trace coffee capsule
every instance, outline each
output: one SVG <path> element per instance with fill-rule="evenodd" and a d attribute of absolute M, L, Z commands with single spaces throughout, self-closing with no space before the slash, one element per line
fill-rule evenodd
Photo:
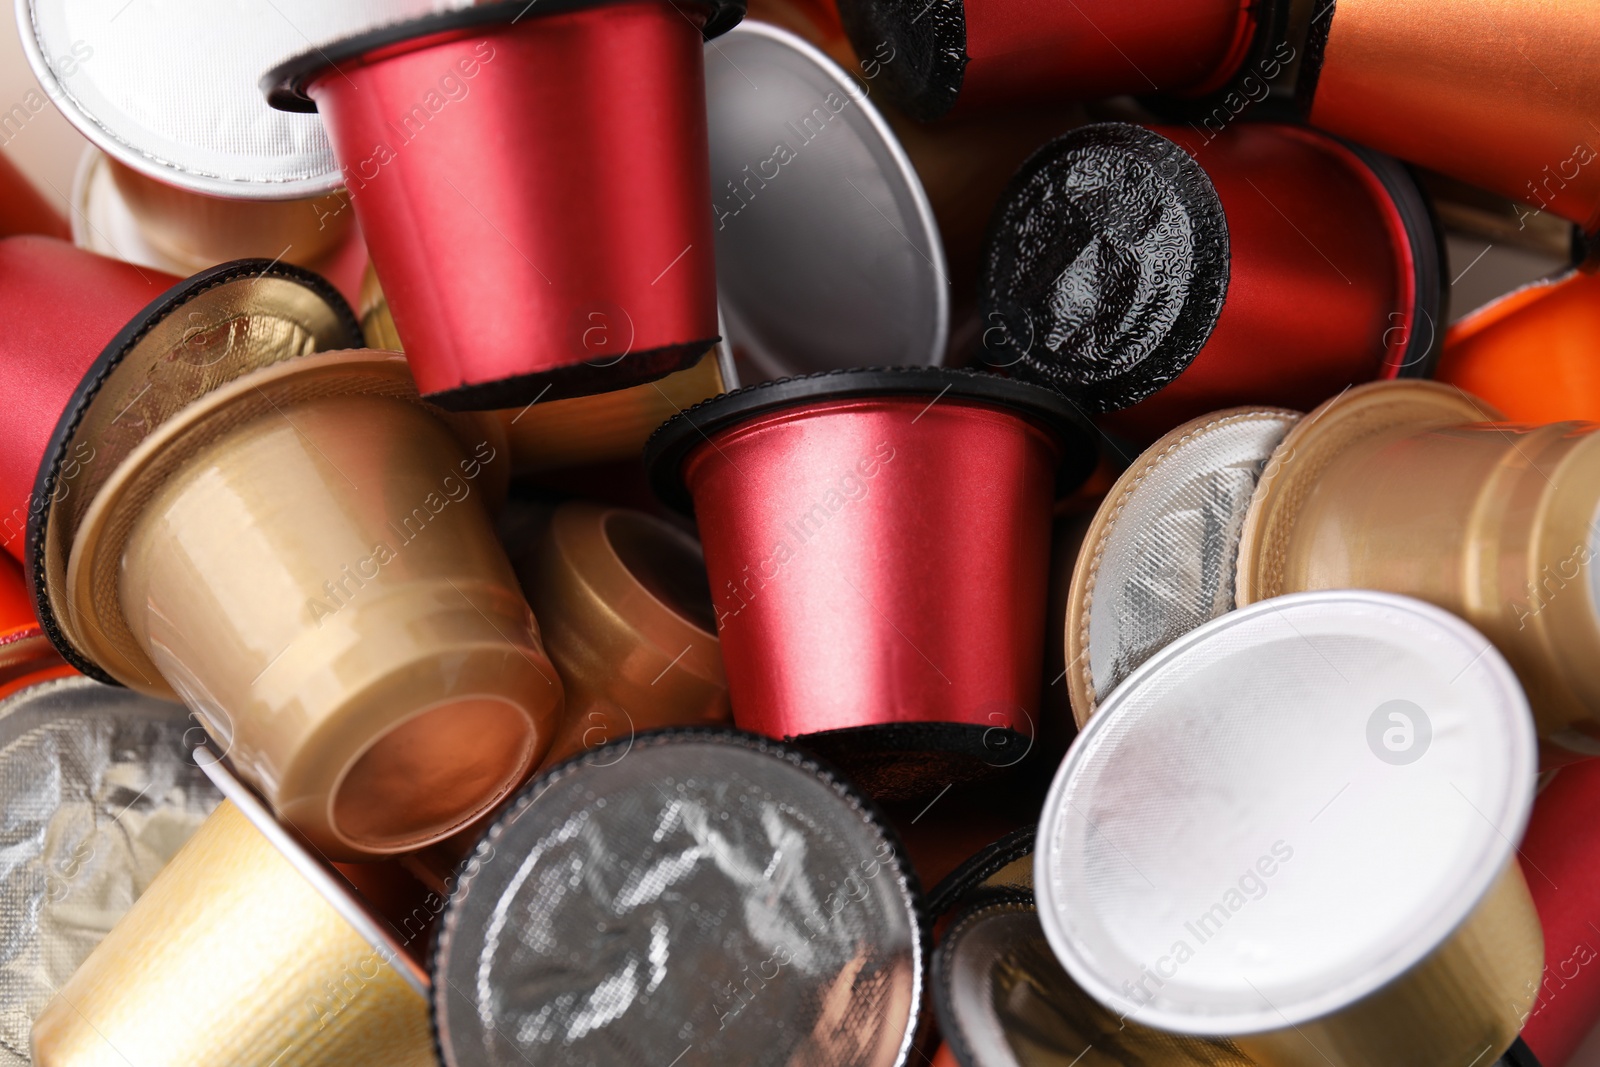
<path fill-rule="evenodd" d="M 1068 402 L 1050 390 L 977 372 L 930 368 L 878 368 L 829 372 L 750 387 L 696 406 L 663 426 L 646 446 L 646 465 L 663 500 L 694 513 L 702 540 L 735 719 L 740 728 L 797 741 L 847 768 L 875 797 L 903 798 L 999 770 L 1031 743 L 1038 712 L 1052 502 L 1057 484 L 1073 487 L 1087 475 L 1096 458 L 1090 430 Z"/>
<path fill-rule="evenodd" d="M 568 468 L 637 459 L 644 442 L 658 426 L 685 408 L 739 386 L 732 353 L 725 338 L 692 365 L 654 381 L 609 392 L 555 400 L 538 397 L 523 406 L 498 412 L 510 445 L 512 478 Z M 369 268 L 363 282 L 360 309 L 362 329 L 370 348 L 403 351 L 376 273 Z"/>
<path fill-rule="evenodd" d="M 230 260 L 256 257 L 301 265 L 327 276 L 349 297 L 356 297 L 367 257 L 345 195 L 338 190 L 320 197 L 273 201 L 218 197 L 186 189 L 143 174 L 91 146 L 86 148 L 76 173 L 73 189 L 72 239 L 80 248 L 184 277 Z"/>
<path fill-rule="evenodd" d="M 35 1067 L 122 1067 L 160 1064 L 181 1067 L 226 1063 L 240 1067 L 282 1067 L 287 1064 L 339 1064 L 354 1067 L 433 1067 L 436 1063 L 428 1027 L 429 980 L 398 933 L 378 918 L 338 872 L 312 853 L 298 837 L 275 822 L 262 803 L 204 748 L 195 755 L 225 799 L 55 996 L 33 1026 L 32 1051 Z"/>
<path fill-rule="evenodd" d="M 1529 707 L 1509 666 L 1484 636 L 1453 615 L 1405 596 L 1349 589 L 1292 595 L 1251 605 L 1204 624 L 1146 660 L 1099 708 L 1061 765 L 1042 814 L 1034 869 L 1038 912 L 1049 944 L 1072 979 L 1107 1009 L 1140 1025 L 1192 1036 L 1227 1037 L 1261 1067 L 1357 1062 L 1372 1067 L 1447 1067 L 1492 1062 L 1513 1044 L 1532 999 L 1543 959 L 1538 919 L 1514 851 L 1534 798 L 1536 743 Z"/>
<path fill-rule="evenodd" d="M 931 1000 L 948 1063 L 956 1067 L 1030 1067 L 1037 1064 L 1072 1064 L 1093 1067 L 1256 1067 L 1226 1039 L 1186 1038 L 1146 1028 L 1105 1009 L 1072 981 L 1052 952 L 1039 921 L 1033 894 L 1034 828 L 1029 827 L 999 840 L 973 857 L 929 894 L 930 912 L 945 924 L 930 965 Z"/>
<path fill-rule="evenodd" d="M 186 738 L 199 732 L 182 707 L 80 677 L 57 662 L 0 687 L 0 802 L 8 816 L 4 874 L 0 881 L 0 919 L 7 933 L 0 955 L 0 1064 L 25 1067 L 29 1033 L 34 1019 L 221 799 L 190 758 Z"/>
<path fill-rule="evenodd" d="M 193 192 L 250 200 L 292 200 L 328 194 L 343 183 L 326 135 L 316 117 L 275 112 L 262 98 L 256 82 L 262 70 L 311 41 L 337 36 L 371 17 L 371 9 L 429 10 L 432 0 L 387 0 L 383 3 L 317 3 L 304 0 L 244 0 L 226 6 L 192 0 L 111 6 L 91 0 L 19 0 L 16 6 L 23 48 L 44 91 L 79 132 L 106 154 L 144 175 Z"/>
<path fill-rule="evenodd" d="M 1301 417 L 1298 413 L 1278 408 L 1241 408 L 1215 412 L 1174 429 L 1148 449 L 1123 474 L 1100 505 L 1083 540 L 1066 607 L 1065 650 L 1067 688 L 1075 721 L 1083 726 L 1103 699 L 1149 656 L 1183 634 L 1235 607 L 1234 582 L 1240 531 L 1259 477 L 1277 445 Z"/>
<path fill-rule="evenodd" d="M 20 566 L 8 556 L 0 556 L 0 686 L 5 686 L 18 678 L 48 667 L 62 666 L 62 662 L 34 615 L 32 600 L 28 593 Z"/>
<path fill-rule="evenodd" d="M 917 173 L 864 86 L 817 49 L 777 26 L 746 22 L 706 48 L 707 100 L 718 295 L 734 351 L 747 359 L 767 378 L 876 363 L 936 365 L 944 361 L 950 313 L 949 282 L 940 233 Z"/>
<path fill-rule="evenodd" d="M 1342 0 L 1336 5 L 1302 4 L 1314 13 L 1297 91 L 1310 123 L 1531 206 L 1576 223 L 1592 236 L 1600 225 L 1600 138 L 1591 119 L 1600 108 L 1600 78 L 1591 59 L 1600 37 L 1600 15 L 1588 4 L 1514 4 L 1440 6 L 1407 0 Z"/>
<path fill-rule="evenodd" d="M 1593 357 L 1600 340 L 1600 276 L 1573 271 L 1527 285 L 1456 321 L 1446 334 L 1437 377 L 1489 402 L 1516 421 L 1536 424 L 1573 420 L 1600 421 L 1600 372 Z"/>
<path fill-rule="evenodd" d="M 1546 965 L 1523 1030 L 1523 1038 L 1544 1067 L 1558 1067 L 1575 1062 L 1575 1053 L 1600 1021 L 1600 943 L 1600 831 L 1593 816 L 1600 799 L 1600 761 L 1587 761 L 1560 769 L 1536 797 L 1527 832 L 1518 847 L 1523 869 L 1538 912 L 1546 946 Z"/>
<path fill-rule="evenodd" d="M 325 123 L 421 394 L 436 404 L 456 409 L 519 407 L 532 401 L 610 391 L 653 380 L 697 362 L 718 336 L 704 109 L 702 39 L 723 33 L 743 16 L 744 0 L 576 2 L 549 9 L 517 0 L 435 5 L 417 17 L 371 12 L 361 31 L 323 39 L 272 69 L 261 81 L 272 103 L 288 111 L 317 111 Z"/>
<path fill-rule="evenodd" d="M 442 916 L 432 963 L 434 1025 L 444 1067 L 671 1062 L 680 1067 L 733 1064 L 767 1067 L 810 1063 L 897 1067 L 909 1058 L 922 1000 L 924 939 L 915 905 L 918 890 L 896 842 L 868 801 L 840 779 L 789 746 L 733 731 L 689 730 L 642 735 L 620 762 L 602 747 L 535 780 L 487 832 Z"/>
<path fill-rule="evenodd" d="M 726 724 L 729 720 L 727 689 L 704 564 L 698 543 L 674 527 L 645 513 L 572 501 L 557 508 L 537 545 L 519 561 L 519 574 L 565 693 L 565 722 L 544 760 L 547 767 L 605 743 L 617 745 L 613 758 L 621 760 L 638 732 L 662 727 Z"/>
<path fill-rule="evenodd" d="M 1354 382 L 1428 374 L 1437 347 L 1445 290 L 1438 239 L 1419 188 L 1399 164 L 1307 129 L 1275 124 L 1238 124 L 1209 140 L 1189 129 L 1112 123 L 1079 128 L 1045 145 L 1018 172 L 991 221 L 981 289 L 986 321 L 997 323 L 985 333 L 985 361 L 1057 386 L 1090 412 L 1115 412 L 1100 421 L 1114 433 L 1149 442 L 1183 421 L 1223 407 L 1254 403 L 1306 410 Z"/>
<path fill-rule="evenodd" d="M 70 237 L 70 227 L 60 211 L 49 203 L 20 170 L 4 155 L 0 153 L 0 237 L 22 234 L 39 234 L 64 239 Z"/>
<path fill-rule="evenodd" d="M 919 121 L 1036 99 L 1090 100 L 1132 93 L 1197 94 L 1228 87 L 1276 44 L 1280 4 L 1211 0 L 1185 3 L 1171 0 L 1133 5 L 1104 0 L 1062 4 L 1044 0 L 937 0 L 925 5 L 895 3 L 891 0 L 840 0 L 840 14 L 858 54 L 865 56 L 887 47 L 885 87 L 896 103 Z"/>
<path fill-rule="evenodd" d="M 1415 596 L 1459 614 L 1488 636 L 1516 670 L 1536 715 L 1546 765 L 1600 752 L 1600 682 L 1592 668 L 1600 646 L 1600 613 L 1591 564 L 1597 552 L 1595 518 L 1600 505 L 1600 437 L 1593 423 L 1507 424 L 1493 407 L 1452 387 L 1426 382 L 1381 383 L 1355 388 L 1310 413 L 1277 447 L 1251 503 L 1240 537 L 1236 597 L 1241 604 L 1311 589 L 1372 588 Z"/>

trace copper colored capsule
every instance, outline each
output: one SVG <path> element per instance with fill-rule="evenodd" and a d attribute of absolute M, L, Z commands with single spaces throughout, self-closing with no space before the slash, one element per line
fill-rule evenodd
<path fill-rule="evenodd" d="M 718 725 L 729 722 L 728 700 L 714 615 L 699 546 L 690 537 L 659 519 L 637 512 L 576 502 L 559 506 L 538 545 L 518 562 L 523 585 L 540 623 L 544 642 L 563 684 L 566 697 L 565 724 L 545 758 L 546 767 L 603 744 L 619 744 L 618 760 L 639 731 L 671 726 Z"/>
<path fill-rule="evenodd" d="M 1095 458 L 1089 428 L 1059 395 L 1040 387 L 971 371 L 901 366 L 838 371 L 752 386 L 699 405 L 663 426 L 646 446 L 646 462 L 659 493 L 676 507 L 694 511 L 704 550 L 735 720 L 744 729 L 801 742 L 849 768 L 874 796 L 903 798 L 1007 769 L 1030 744 L 1037 724 L 1052 502 L 1058 485 L 1077 486 Z"/>
<path fill-rule="evenodd" d="M 215 196 L 163 182 L 89 146 L 81 162 L 74 182 L 72 238 L 81 248 L 183 276 L 235 259 L 259 257 L 303 266 L 329 277 L 347 296 L 355 296 L 366 258 L 347 195 L 340 189 L 321 196 L 284 200 L 241 199 Z"/>
<path fill-rule="evenodd" d="M 1305 4 L 1315 12 L 1298 90 L 1311 122 L 1328 130 L 1577 223 L 1592 236 L 1600 224 L 1600 136 L 1591 120 L 1600 108 L 1600 74 L 1592 60 L 1600 35 L 1600 11 L 1588 3 L 1531 4 L 1521 0 L 1486 0 L 1465 4 L 1431 4 L 1405 0 L 1339 0 L 1337 5 Z"/>
<path fill-rule="evenodd" d="M 1535 424 L 1571 420 L 1600 421 L 1600 367 L 1593 356 L 1600 344 L 1600 276 L 1571 271 L 1555 278 L 1535 282 L 1504 296 L 1455 322 L 1447 333 L 1436 377 L 1489 402 L 1513 420 Z"/>
<path fill-rule="evenodd" d="M 1179 127 L 1148 128 L 1118 123 L 1080 127 L 1041 148 L 1014 178 L 991 222 L 981 285 L 987 362 L 1057 386 L 1114 431 L 1137 441 L 1151 441 L 1177 424 L 1218 408 L 1246 404 L 1307 409 L 1353 383 L 1427 373 L 1437 347 L 1445 291 L 1438 241 L 1420 189 L 1399 164 L 1302 127 L 1240 123 L 1214 136 Z"/>
<path fill-rule="evenodd" d="M 1301 590 L 1373 588 L 1419 597 L 1461 615 L 1486 635 L 1514 666 L 1536 715 L 1547 764 L 1600 753 L 1600 681 L 1592 668 L 1600 651 L 1600 595 L 1593 562 L 1600 551 L 1594 524 L 1600 496 L 1600 425 L 1570 422 L 1532 426 L 1506 422 L 1495 408 L 1450 386 L 1410 381 L 1354 388 L 1309 414 L 1277 447 L 1251 503 L 1240 537 L 1236 596 L 1242 605 Z"/>
<path fill-rule="evenodd" d="M 277 823 L 255 797 L 202 749 L 199 758 L 226 798 L 57 994 L 33 1026 L 31 1049 L 37 1067 L 127 1067 L 127 1063 L 189 1065 L 226 1063 L 244 1067 L 281 1067 L 285 1064 L 339 1064 L 354 1067 L 431 1067 L 435 1062 L 426 1014 L 429 981 L 402 941 L 333 869 Z"/>

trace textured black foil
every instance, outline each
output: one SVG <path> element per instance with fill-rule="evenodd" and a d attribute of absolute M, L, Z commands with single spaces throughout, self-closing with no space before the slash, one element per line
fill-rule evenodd
<path fill-rule="evenodd" d="M 675 1067 L 893 1067 L 908 1056 L 922 992 L 921 941 L 914 884 L 896 844 L 854 792 L 790 747 L 730 731 L 668 731 L 599 749 L 534 781 L 482 840 L 443 917 L 434 964 L 434 1020 L 441 1056 L 447 1067 L 671 1064 Z"/>
<path fill-rule="evenodd" d="M 874 82 L 895 105 L 915 119 L 928 123 L 952 111 L 960 94 L 967 62 L 964 0 L 838 0 L 839 15 L 855 51 L 864 64 L 871 64 L 882 73 Z"/>
<path fill-rule="evenodd" d="M 1035 153 L 1012 179 L 991 221 L 983 256 L 980 292 L 985 326 L 983 359 L 992 365 L 1057 388 L 1094 413 L 1132 406 L 1177 378 L 1205 344 L 1221 312 L 1229 281 L 1229 235 L 1219 196 L 1203 169 L 1178 145 L 1143 127 L 1118 122 L 1081 127 L 1052 141 Z"/>

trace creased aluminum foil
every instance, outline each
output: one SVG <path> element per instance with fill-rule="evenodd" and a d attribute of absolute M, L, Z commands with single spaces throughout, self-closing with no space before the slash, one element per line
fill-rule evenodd
<path fill-rule="evenodd" d="M 808 767 L 731 735 L 637 739 L 621 758 L 610 748 L 551 778 L 487 837 L 447 912 L 434 971 L 437 1028 L 448 1067 L 656 1064 L 680 1067 L 884 1067 L 905 1062 L 921 996 L 920 941 L 908 882 L 891 846 L 857 804 Z"/>
<path fill-rule="evenodd" d="M 29 1062 L 29 1034 L 33 1019 L 221 799 L 220 795 L 188 757 L 184 735 L 196 726 L 182 707 L 76 676 L 30 686 L 0 704 L 0 1067 L 25 1067 Z"/>
<path fill-rule="evenodd" d="M 1272 408 L 1214 418 L 1184 434 L 1168 435 L 1137 461 L 1143 472 L 1137 482 L 1108 498 L 1102 509 L 1115 509 L 1114 516 L 1101 530 L 1086 620 L 1088 663 L 1095 703 L 1099 703 L 1136 667 L 1173 640 L 1234 607 L 1234 579 L 1241 526 L 1264 464 L 1300 415 Z"/>

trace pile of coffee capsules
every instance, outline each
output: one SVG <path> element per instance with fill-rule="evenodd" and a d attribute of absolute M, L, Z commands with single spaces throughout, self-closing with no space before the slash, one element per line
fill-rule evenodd
<path fill-rule="evenodd" d="M 371 0 L 367 0 L 17 0 L 18 28 L 39 89 L 2 123 L 54 106 L 87 138 L 71 195 L 43 196 L 8 162 L 0 166 L 0 1067 L 1585 1067 L 1600 1055 L 1600 493 L 1600 5 L 1569 0 Z M 1483 288 L 1489 247 L 1522 264 L 1527 284 Z"/>

